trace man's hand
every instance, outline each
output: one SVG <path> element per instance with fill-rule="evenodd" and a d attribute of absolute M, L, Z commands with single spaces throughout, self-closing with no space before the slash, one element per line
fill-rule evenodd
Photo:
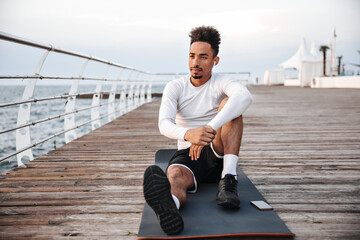
<path fill-rule="evenodd" d="M 204 146 L 201 145 L 191 144 L 189 153 L 189 157 L 191 157 L 191 160 L 195 160 L 199 159 L 201 151 Z"/>
<path fill-rule="evenodd" d="M 190 129 L 185 133 L 184 140 L 188 141 L 193 144 L 205 146 L 206 145 L 211 145 L 209 144 L 213 141 L 214 137 L 215 139 L 216 131 L 209 126 L 208 125 L 206 126 L 202 126 L 194 129 Z"/>
<path fill-rule="evenodd" d="M 199 158 L 200 154 L 201 151 L 204 146 L 208 145 L 212 142 L 215 137 L 216 133 L 216 131 L 209 126 L 208 125 L 206 126 L 202 126 L 198 128 L 188 130 L 185 134 L 184 139 L 192 143 L 189 154 L 192 160 L 196 160 Z"/>

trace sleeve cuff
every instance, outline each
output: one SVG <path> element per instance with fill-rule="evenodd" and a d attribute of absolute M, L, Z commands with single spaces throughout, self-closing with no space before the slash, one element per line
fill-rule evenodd
<path fill-rule="evenodd" d="M 188 140 L 185 140 L 185 136 L 186 132 L 190 129 L 184 128 L 182 135 L 182 138 L 178 140 L 182 140 L 186 141 Z"/>

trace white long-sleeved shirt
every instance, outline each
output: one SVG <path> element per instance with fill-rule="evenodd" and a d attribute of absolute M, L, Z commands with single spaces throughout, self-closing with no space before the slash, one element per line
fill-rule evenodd
<path fill-rule="evenodd" d="M 190 147 L 191 143 L 184 140 L 184 136 L 187 130 L 207 125 L 211 126 L 215 131 L 233 119 L 238 117 L 243 114 L 250 105 L 252 101 L 252 97 L 249 91 L 239 82 L 227 76 L 213 73 L 210 79 L 204 84 L 198 87 L 193 86 L 190 80 L 190 75 L 170 81 L 166 86 L 163 92 L 162 100 L 159 113 L 159 129 L 161 133 L 167 137 L 178 140 L 178 150 Z M 218 109 L 221 102 L 225 97 L 230 97 L 222 110 L 218 114 Z"/>

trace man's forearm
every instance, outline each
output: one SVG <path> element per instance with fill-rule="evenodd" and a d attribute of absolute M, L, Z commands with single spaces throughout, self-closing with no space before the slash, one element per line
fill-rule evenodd
<path fill-rule="evenodd" d="M 247 91 L 246 92 L 239 94 L 234 95 L 230 97 L 229 98 L 227 102 L 223 108 L 208 124 L 210 126 L 215 130 L 217 130 L 228 122 L 238 117 L 243 114 L 250 105 L 252 102 L 252 98 L 251 94 Z"/>
<path fill-rule="evenodd" d="M 188 129 L 183 127 L 181 127 L 171 122 L 170 120 L 166 119 L 161 119 L 159 122 L 159 129 L 161 134 L 169 138 L 179 140 L 184 140 L 185 133 L 186 133 Z"/>

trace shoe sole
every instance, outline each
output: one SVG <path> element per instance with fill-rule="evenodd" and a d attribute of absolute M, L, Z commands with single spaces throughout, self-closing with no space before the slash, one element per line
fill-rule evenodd
<path fill-rule="evenodd" d="M 167 178 L 165 174 L 160 167 L 154 165 L 147 168 L 144 174 L 144 181 L 143 185 L 144 195 L 145 199 L 148 204 L 154 211 L 159 219 L 160 225 L 164 232 L 169 235 L 177 234 L 183 230 L 184 226 L 183 220 L 173 200 L 170 189 L 171 189 L 170 183 Z"/>
<path fill-rule="evenodd" d="M 216 200 L 218 205 L 224 207 L 232 209 L 239 209 L 240 207 L 240 202 L 236 201 L 237 202 L 229 200 L 228 199 L 222 200 L 218 198 Z"/>

